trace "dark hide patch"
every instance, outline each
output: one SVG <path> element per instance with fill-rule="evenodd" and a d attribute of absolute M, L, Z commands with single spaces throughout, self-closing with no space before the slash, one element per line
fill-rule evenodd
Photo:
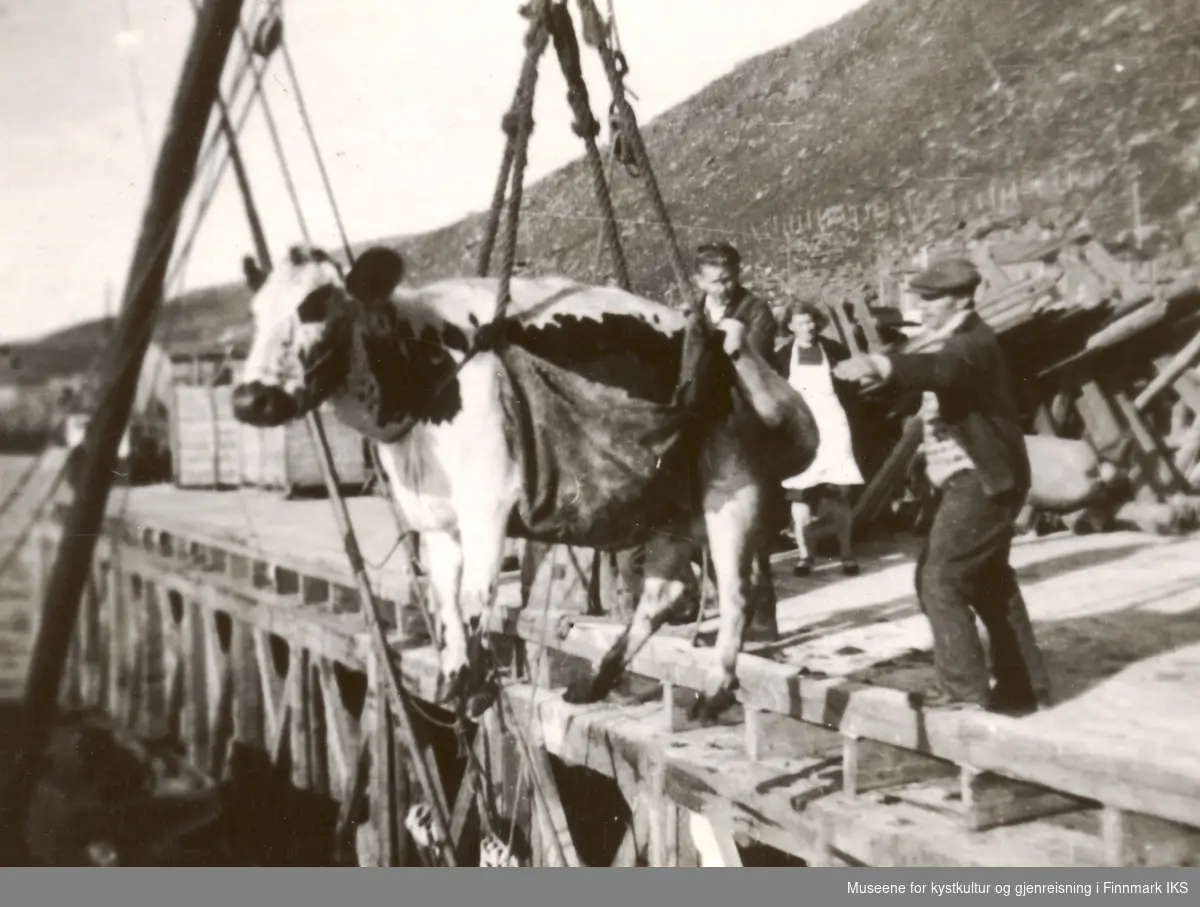
<path fill-rule="evenodd" d="M 329 318 L 331 311 L 331 303 L 336 296 L 337 291 L 332 284 L 327 284 L 311 292 L 300 304 L 297 309 L 297 316 L 302 324 L 313 324 L 323 322 Z"/>
<path fill-rule="evenodd" d="M 248 288 L 253 292 L 257 292 L 263 285 L 266 281 L 270 272 L 260 267 L 256 259 L 250 255 L 243 258 L 243 273 L 245 277 Z"/>
<path fill-rule="evenodd" d="M 345 286 L 350 295 L 364 302 L 378 302 L 387 299 L 403 278 L 405 271 L 405 262 L 398 252 L 384 247 L 372 247 L 359 256 L 345 279 Z"/>
<path fill-rule="evenodd" d="M 560 368 L 567 370 L 591 382 L 623 390 L 635 399 L 664 404 L 672 401 L 678 381 L 683 349 L 683 331 L 666 334 L 637 316 L 606 313 L 599 319 L 558 314 L 548 325 L 523 326 L 511 321 L 505 325 L 504 339 Z"/>
<path fill-rule="evenodd" d="M 450 348 L 463 353 L 467 352 L 469 345 L 466 335 L 457 326 L 448 323 L 443 325 L 441 337 L 443 343 Z"/>
<path fill-rule="evenodd" d="M 461 393 L 455 371 L 456 365 L 442 341 L 442 333 L 432 326 L 426 326 L 417 338 L 412 325 L 389 304 L 370 307 L 369 316 L 355 321 L 355 340 L 371 378 L 375 393 L 370 394 L 373 402 L 377 402 L 377 425 L 382 429 L 397 426 L 408 418 L 435 424 L 447 422 L 455 418 L 462 408 Z"/>
<path fill-rule="evenodd" d="M 346 382 L 349 371 L 350 356 L 349 343 L 349 326 L 345 316 L 331 318 L 328 298 L 323 304 L 326 318 L 330 319 L 327 331 L 321 341 L 302 354 L 301 361 L 305 373 L 306 403 L 311 407 L 318 406 Z M 306 299 L 305 303 L 322 291 L 317 290 Z"/>

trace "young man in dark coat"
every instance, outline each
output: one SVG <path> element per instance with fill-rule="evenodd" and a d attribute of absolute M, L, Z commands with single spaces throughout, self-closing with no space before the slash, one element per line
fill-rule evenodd
<path fill-rule="evenodd" d="M 741 255 L 731 243 L 721 241 L 702 244 L 697 248 L 694 284 L 703 296 L 702 307 L 710 325 L 716 326 L 726 317 L 745 324 L 747 343 L 768 363 L 773 361 L 779 326 L 771 307 L 741 284 Z M 776 612 L 777 601 L 774 588 L 770 560 L 771 547 L 769 541 L 756 553 L 753 570 L 751 616 L 747 627 L 746 640 L 775 640 L 778 635 Z M 770 503 L 769 523 L 782 525 L 786 519 L 781 491 Z M 766 533 L 772 539 L 776 533 Z"/>
<path fill-rule="evenodd" d="M 966 259 L 951 259 L 932 266 L 909 282 L 920 299 L 923 321 L 940 349 L 930 353 L 852 356 L 835 369 L 842 379 L 921 392 L 926 472 L 939 497 L 933 522 L 916 566 L 917 596 L 933 630 L 935 660 L 943 695 L 926 703 L 1005 711 L 1031 711 L 1050 702 L 1050 684 L 1009 556 L 1016 517 L 1030 486 L 1030 467 L 1019 417 L 1015 383 L 996 335 L 974 311 L 973 297 L 981 280 L 976 268 Z M 995 687 L 990 688 L 987 663 L 975 623 L 976 612 L 988 630 Z"/>

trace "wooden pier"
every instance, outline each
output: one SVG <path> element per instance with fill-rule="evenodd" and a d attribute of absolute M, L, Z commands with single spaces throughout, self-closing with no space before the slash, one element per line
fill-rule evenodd
<path fill-rule="evenodd" d="M 917 692 L 933 682 L 929 631 L 912 594 L 912 552 L 900 546 L 864 548 L 862 576 L 845 579 L 832 561 L 804 581 L 791 577 L 791 556 L 776 557 L 781 642 L 750 646 L 740 665 L 741 702 L 717 728 L 689 726 L 685 709 L 712 652 L 690 644 L 691 627 L 662 630 L 635 662 L 633 675 L 611 702 L 583 708 L 565 705 L 560 689 L 581 664 L 602 652 L 619 629 L 618 618 L 589 616 L 569 602 L 574 569 L 568 561 L 559 580 L 548 565 L 523 610 L 518 575 L 506 574 L 499 594 L 496 651 L 529 668 L 510 682 L 471 740 L 456 740 L 448 713 L 433 705 L 438 663 L 401 554 L 386 500 L 362 496 L 347 501 L 375 591 L 390 604 L 391 638 L 406 686 L 421 701 L 419 736 L 440 773 L 459 863 L 478 862 L 481 827 L 513 845 L 524 864 L 693 866 L 706 865 L 1200 865 L 1200 751 L 1193 731 L 1200 670 L 1200 538 L 1169 539 L 1131 533 L 1019 538 L 1014 558 L 1061 702 L 1029 718 L 922 710 Z M 406 822 L 418 794 L 387 703 L 328 501 L 290 501 L 263 491 L 211 492 L 152 486 L 114 494 L 61 692 L 65 705 L 98 709 L 147 737 L 177 739 L 192 764 L 223 783 L 235 776 L 242 752 L 270 760 L 295 788 L 329 803 L 352 833 L 336 843 L 361 865 L 420 865 Z M 53 515 L 38 524 L 30 552 L 35 579 L 43 582 L 61 529 Z M 461 784 L 468 754 L 481 766 L 482 785 Z"/>

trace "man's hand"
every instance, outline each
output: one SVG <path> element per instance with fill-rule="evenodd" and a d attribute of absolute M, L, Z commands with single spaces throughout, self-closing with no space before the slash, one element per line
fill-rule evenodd
<path fill-rule="evenodd" d="M 890 363 L 883 356 L 874 356 L 854 355 L 834 366 L 833 374 L 841 380 L 858 384 L 863 387 L 873 387 L 885 383 L 890 374 Z"/>
<path fill-rule="evenodd" d="M 725 353 L 731 357 L 741 349 L 745 336 L 745 325 L 736 319 L 730 318 L 723 318 L 718 324 L 718 328 L 723 332 L 724 338 L 723 345 Z"/>

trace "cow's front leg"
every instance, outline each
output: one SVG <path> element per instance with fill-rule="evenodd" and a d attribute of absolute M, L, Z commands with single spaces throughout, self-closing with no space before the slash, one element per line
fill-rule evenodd
<path fill-rule="evenodd" d="M 449 699 L 456 691 L 467 663 L 467 640 L 460 600 L 460 594 L 463 572 L 463 547 L 457 536 L 447 532 L 434 532 L 424 536 L 428 564 L 426 570 L 432 592 L 437 602 L 442 634 L 440 657 L 441 676 L 439 686 L 442 700 Z"/>
<path fill-rule="evenodd" d="M 463 616 L 467 622 L 478 627 L 486 644 L 492 620 L 496 593 L 503 560 L 506 535 L 506 521 L 499 512 L 492 519 L 477 521 L 463 527 L 461 531 L 463 562 L 461 596 Z"/>
<path fill-rule="evenodd" d="M 492 507 L 490 517 L 480 510 L 478 499 L 472 519 L 461 524 L 460 535 L 463 553 L 461 599 L 463 616 L 470 629 L 467 652 L 469 677 L 466 686 L 470 695 L 467 704 L 468 713 L 477 716 L 487 709 L 497 694 L 492 679 L 491 638 L 496 594 L 504 556 L 508 508 L 498 502 Z"/>
<path fill-rule="evenodd" d="M 623 632 L 605 654 L 591 676 L 575 680 L 564 693 L 564 701 L 575 704 L 598 702 L 609 693 L 632 660 L 670 615 L 674 607 L 689 591 L 698 595 L 698 582 L 690 564 L 691 543 L 671 540 L 665 536 L 646 547 L 645 577 L 635 613 Z"/>

